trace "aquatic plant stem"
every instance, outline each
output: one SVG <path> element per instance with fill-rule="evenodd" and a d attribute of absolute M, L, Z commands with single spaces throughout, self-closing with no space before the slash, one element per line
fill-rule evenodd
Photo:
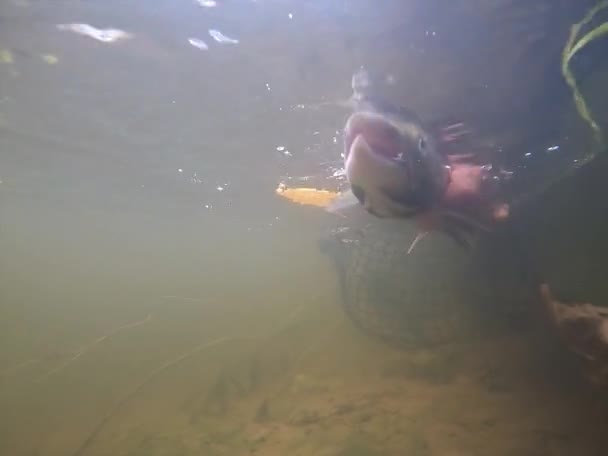
<path fill-rule="evenodd" d="M 562 73 L 567 83 L 572 91 L 576 107 L 579 114 L 589 125 L 593 131 L 598 142 L 602 143 L 602 135 L 600 127 L 595 121 L 576 83 L 576 80 L 569 66 L 570 61 L 573 56 L 590 42 L 604 35 L 608 35 L 608 22 L 602 24 L 592 30 L 581 38 L 577 40 L 581 28 L 589 23 L 599 11 L 608 7 L 608 0 L 603 0 L 588 12 L 580 22 L 575 24 L 571 27 L 570 34 L 562 54 Z"/>

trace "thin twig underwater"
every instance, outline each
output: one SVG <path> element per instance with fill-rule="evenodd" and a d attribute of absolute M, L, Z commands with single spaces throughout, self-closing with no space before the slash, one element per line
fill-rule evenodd
<path fill-rule="evenodd" d="M 140 326 L 145 324 L 152 318 L 152 314 L 148 314 L 144 319 L 137 321 L 125 324 L 112 330 L 88 344 L 76 350 L 74 355 L 36 380 L 37 384 L 60 371 L 98 345 L 111 337 L 117 333 L 124 330 Z"/>
<path fill-rule="evenodd" d="M 51 369 L 32 382 L 36 383 L 40 383 L 45 380 L 61 371 L 90 351 L 98 345 L 104 342 L 119 332 L 141 326 L 148 323 L 152 318 L 155 312 L 151 312 L 145 318 L 135 321 L 123 324 L 108 331 L 91 342 L 72 350 L 67 350 L 60 354 L 51 357 L 56 358 L 68 356 L 66 360 Z M 0 378 L 14 375 L 19 371 L 33 365 L 49 361 L 50 356 L 43 356 L 38 358 L 34 358 L 21 362 L 16 365 L 6 368 L 0 371 Z M 162 299 L 175 299 L 192 302 L 201 302 L 201 298 L 195 298 L 172 295 L 167 295 L 158 297 Z"/>
<path fill-rule="evenodd" d="M 40 383 L 53 375 L 58 373 L 90 351 L 94 348 L 119 332 L 146 324 L 152 318 L 152 314 L 148 314 L 144 319 L 124 324 L 109 331 L 91 342 L 76 349 L 65 352 L 72 354 L 67 359 L 45 373 L 35 380 L 34 383 Z M 41 358 L 30 359 L 13 366 L 0 371 L 0 377 L 5 377 L 10 375 L 14 375 L 19 371 L 29 366 L 48 361 L 48 357 L 39 357 Z"/>
<path fill-rule="evenodd" d="M 129 402 L 150 382 L 167 370 L 201 352 L 213 347 L 237 340 L 245 340 L 246 337 L 237 336 L 235 337 L 221 337 L 201 344 L 171 360 L 162 365 L 153 371 L 133 388 L 106 413 L 77 450 L 73 454 L 73 456 L 79 456 L 83 455 L 106 425 L 125 405 Z"/>
<path fill-rule="evenodd" d="M 7 377 L 15 374 L 19 371 L 29 366 L 37 364 L 44 360 L 41 358 L 34 359 L 30 359 L 19 363 L 19 364 L 3 369 L 0 373 L 0 377 Z"/>

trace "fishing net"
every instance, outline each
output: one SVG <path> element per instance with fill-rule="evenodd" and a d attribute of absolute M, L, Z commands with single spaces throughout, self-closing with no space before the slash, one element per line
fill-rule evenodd
<path fill-rule="evenodd" d="M 394 345 L 407 346 L 425 346 L 449 343 L 469 337 L 484 326 L 480 319 L 502 307 L 501 300 L 508 294 L 509 307 L 512 311 L 524 297 L 516 292 L 514 285 L 495 281 L 480 256 L 468 254 L 442 235 L 429 235 L 410 254 L 406 253 L 415 235 L 407 224 L 382 221 L 362 228 L 343 226 L 334 229 L 322 242 L 322 250 L 329 254 L 335 263 L 340 280 L 344 310 L 357 327 L 369 335 Z M 495 270 L 503 279 L 509 276 Z M 509 288 L 501 291 L 499 285 Z"/>

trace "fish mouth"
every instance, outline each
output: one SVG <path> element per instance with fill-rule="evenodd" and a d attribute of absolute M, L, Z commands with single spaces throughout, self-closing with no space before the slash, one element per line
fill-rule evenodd
<path fill-rule="evenodd" d="M 436 204 L 445 190 L 448 175 L 442 161 L 435 152 L 433 140 L 418 126 L 411 123 L 397 121 L 391 117 L 372 111 L 361 111 L 352 114 L 347 121 L 344 132 L 344 152 L 345 174 L 356 197 L 367 211 L 378 217 L 412 217 L 428 210 Z"/>
<path fill-rule="evenodd" d="M 410 147 L 406 137 L 389 119 L 372 112 L 360 112 L 352 115 L 347 122 L 344 135 L 345 155 L 345 174 L 351 186 L 352 193 L 369 213 L 379 218 L 402 217 L 410 216 L 417 212 L 421 206 L 418 193 L 412 190 L 411 168 L 408 155 Z"/>
<path fill-rule="evenodd" d="M 405 165 L 404 158 L 407 152 L 407 146 L 399 129 L 388 119 L 382 115 L 371 112 L 360 112 L 352 115 L 348 120 L 345 129 L 344 141 L 345 147 L 345 161 L 353 149 L 353 145 L 359 137 L 364 140 L 369 149 L 369 152 L 374 154 L 377 158 L 382 158 L 401 166 Z"/>

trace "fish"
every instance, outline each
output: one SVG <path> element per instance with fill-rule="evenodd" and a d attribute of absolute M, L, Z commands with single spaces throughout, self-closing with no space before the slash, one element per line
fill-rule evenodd
<path fill-rule="evenodd" d="M 344 171 L 350 190 L 343 192 L 325 209 L 333 214 L 358 204 L 373 216 L 380 218 L 394 218 L 415 220 L 419 231 L 409 249 L 408 254 L 430 231 L 439 231 L 448 235 L 463 247 L 470 248 L 477 232 L 490 230 L 476 212 L 480 209 L 485 210 L 487 182 L 491 180 L 491 166 L 475 164 L 470 154 L 446 154 L 441 151 L 443 143 L 450 142 L 469 132 L 460 124 L 455 124 L 441 130 L 442 134 L 436 134 L 412 111 L 386 101 L 374 93 L 374 84 L 367 71 L 363 67 L 353 74 L 351 82 L 353 93 L 350 102 L 353 111 L 346 121 L 344 129 Z M 506 209 L 499 205 L 497 211 Z"/>
<path fill-rule="evenodd" d="M 344 156 L 345 174 L 354 195 L 361 205 L 371 214 L 381 218 L 394 217 L 411 217 L 430 208 L 446 190 L 449 177 L 446 161 L 438 153 L 434 138 L 429 134 L 418 117 L 411 111 L 399 106 L 393 105 L 373 95 L 370 75 L 362 69 L 353 75 L 352 81 L 354 112 L 347 120 L 344 130 Z"/>
<path fill-rule="evenodd" d="M 70 31 L 81 35 L 88 36 L 99 41 L 110 43 L 123 40 L 131 39 L 134 34 L 117 29 L 109 28 L 111 29 L 99 29 L 88 24 L 78 23 L 72 23 L 68 24 L 58 24 L 56 29 L 64 31 Z"/>

